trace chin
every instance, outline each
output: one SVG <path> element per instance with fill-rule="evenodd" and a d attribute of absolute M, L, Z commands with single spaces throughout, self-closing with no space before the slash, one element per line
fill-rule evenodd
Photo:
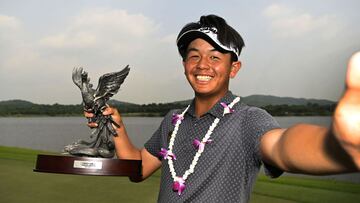
<path fill-rule="evenodd" d="M 212 93 L 212 90 L 204 88 L 195 88 L 197 87 L 193 88 L 194 92 L 197 94 L 207 94 L 205 95 L 210 94 Z"/>
<path fill-rule="evenodd" d="M 194 91 L 195 93 L 195 95 L 207 97 L 216 95 L 217 94 L 211 91 Z"/>

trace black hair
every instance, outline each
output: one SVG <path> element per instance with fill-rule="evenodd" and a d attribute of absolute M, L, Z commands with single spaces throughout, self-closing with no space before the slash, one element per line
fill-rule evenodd
<path fill-rule="evenodd" d="M 220 42 L 226 46 L 231 47 L 229 46 L 234 47 L 239 50 L 238 51 L 240 55 L 242 49 L 245 45 L 243 39 L 239 33 L 233 28 L 229 25 L 227 23 L 224 19 L 216 15 L 211 14 L 213 15 L 207 15 L 201 16 L 199 21 L 197 22 L 192 22 L 187 24 L 182 28 L 177 37 L 177 39 L 184 33 L 190 30 L 193 30 L 198 29 L 204 27 L 214 27 L 217 29 L 218 39 Z M 178 50 L 183 59 L 183 61 L 186 57 L 187 52 L 187 48 L 189 44 L 187 44 L 180 46 L 178 44 Z M 231 52 L 232 54 L 232 61 L 237 61 L 239 57 L 235 54 Z"/>

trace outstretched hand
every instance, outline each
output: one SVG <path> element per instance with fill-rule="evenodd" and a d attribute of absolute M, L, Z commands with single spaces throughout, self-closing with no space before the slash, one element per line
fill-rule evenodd
<path fill-rule="evenodd" d="M 349 62 L 348 67 L 346 79 L 346 89 L 343 95 L 338 104 L 334 115 L 333 126 L 333 131 L 342 146 L 353 159 L 358 168 L 360 169 L 360 52 L 356 52 L 351 58 Z"/>

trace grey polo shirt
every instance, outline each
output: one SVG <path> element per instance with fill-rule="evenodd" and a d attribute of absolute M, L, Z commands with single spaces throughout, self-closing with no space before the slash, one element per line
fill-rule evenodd
<path fill-rule="evenodd" d="M 223 115 L 223 108 L 219 102 L 231 103 L 235 96 L 229 91 L 212 109 L 200 118 L 195 117 L 194 100 L 186 113 L 179 129 L 174 144 L 173 151 L 177 158 L 174 162 L 174 166 L 177 176 L 181 177 L 189 167 L 197 151 L 192 144 L 195 138 L 201 140 L 204 136 L 213 122 L 215 118 L 220 118 L 220 121 L 210 137 L 213 141 L 205 146 L 205 149 L 198 161 L 193 174 L 191 174 L 185 182 L 186 188 L 180 196 L 172 190 L 173 180 L 170 173 L 167 160 L 162 160 L 162 168 L 160 189 L 158 198 L 158 202 L 165 202 L 163 203 L 175 202 L 248 202 L 253 185 L 262 163 L 259 148 L 259 141 L 261 136 L 268 131 L 275 128 L 280 128 L 275 119 L 264 110 L 254 107 L 250 107 L 240 102 L 234 105 L 234 113 Z M 150 139 L 145 143 L 145 147 L 151 154 L 160 158 L 158 154 L 161 148 L 168 148 L 170 136 L 174 126 L 171 122 L 172 114 L 176 113 L 180 114 L 184 109 L 171 111 L 166 115 L 160 126 Z M 275 168 L 265 165 L 265 171 L 269 176 L 274 177 L 280 176 L 282 172 Z"/>

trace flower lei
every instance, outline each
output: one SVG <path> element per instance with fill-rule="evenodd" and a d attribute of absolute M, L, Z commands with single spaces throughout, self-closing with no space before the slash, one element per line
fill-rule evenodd
<path fill-rule="evenodd" d="M 221 119 L 217 118 L 213 122 L 202 140 L 194 139 L 193 144 L 197 151 L 188 170 L 187 169 L 182 177 L 181 177 L 176 174 L 173 162 L 176 158 L 175 154 L 173 153 L 173 149 L 175 138 L 182 120 L 184 119 L 184 116 L 188 109 L 189 109 L 190 105 L 180 114 L 174 114 L 172 118 L 172 122 L 175 126 L 171 136 L 168 149 L 162 148 L 159 154 L 163 159 L 167 159 L 171 175 L 173 179 L 173 184 L 172 189 L 180 195 L 182 194 L 185 189 L 185 182 L 189 175 L 193 173 L 199 159 L 205 147 L 205 144 L 211 143 L 212 141 L 210 137 L 220 120 Z M 224 108 L 223 116 L 230 113 L 233 113 L 234 111 L 232 108 L 236 103 L 240 101 L 240 97 L 236 97 L 229 105 L 223 102 L 220 103 Z"/>

